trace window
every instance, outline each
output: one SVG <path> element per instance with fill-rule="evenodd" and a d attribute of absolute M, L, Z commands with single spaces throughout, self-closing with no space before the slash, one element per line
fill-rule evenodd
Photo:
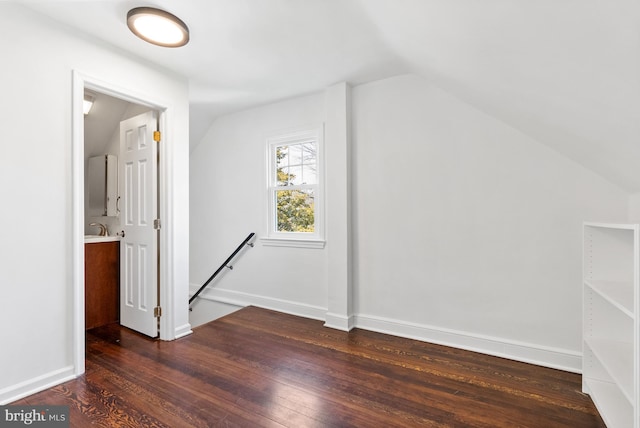
<path fill-rule="evenodd" d="M 268 237 L 262 241 L 267 245 L 292 246 L 322 248 L 324 244 L 322 230 L 322 204 L 321 131 L 317 129 L 275 137 L 268 139 Z"/>

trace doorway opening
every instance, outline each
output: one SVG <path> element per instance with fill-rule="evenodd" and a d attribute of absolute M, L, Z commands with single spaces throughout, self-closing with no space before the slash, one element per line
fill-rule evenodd
<path fill-rule="evenodd" d="M 94 243 L 100 241 L 103 228 L 112 237 L 117 239 L 122 254 L 141 256 L 145 260 L 154 262 L 139 270 L 134 270 L 127 264 L 127 278 L 147 284 L 152 284 L 153 290 L 147 289 L 144 301 L 135 300 L 134 306 L 151 314 L 153 319 L 153 326 L 142 333 L 168 341 L 175 338 L 171 326 L 173 316 L 171 305 L 167 305 L 161 319 L 160 303 L 171 301 L 170 297 L 173 293 L 171 286 L 169 252 L 166 245 L 159 245 L 167 242 L 171 228 L 160 229 L 160 219 L 164 216 L 169 217 L 165 200 L 168 194 L 166 175 L 168 167 L 165 144 L 158 143 L 166 127 L 166 107 L 153 101 L 148 97 L 73 71 L 72 169 L 73 192 L 72 247 L 73 259 L 72 270 L 73 294 L 72 315 L 74 374 L 81 375 L 85 369 L 85 235 L 93 235 Z M 118 189 L 114 196 L 107 196 L 103 199 L 110 208 L 105 208 L 104 215 L 91 211 L 91 185 L 84 179 L 90 177 L 87 166 L 91 157 L 102 157 L 106 159 L 110 156 L 118 159 L 117 177 Z M 143 239 L 136 233 L 127 233 L 128 223 L 150 225 L 156 244 L 144 243 L 138 246 L 129 239 Z M 86 123 L 82 108 L 85 92 L 90 92 L 94 98 L 96 122 L 89 124 L 90 112 Z M 140 151 L 135 159 L 122 155 L 122 139 L 139 149 L 149 145 L 155 149 L 150 153 Z M 146 124 L 133 124 L 149 131 L 146 138 L 139 129 L 128 128 L 122 135 L 120 122 L 124 123 L 142 117 L 146 117 Z M 128 297 L 137 296 L 143 291 L 130 289 L 123 295 L 127 303 L 132 303 Z M 143 211 L 146 215 L 143 220 L 124 215 Z M 144 199 L 144 204 L 132 204 L 133 196 Z M 128 186 L 128 190 L 135 189 L 137 196 L 129 191 L 124 201 L 125 190 L 122 186 Z M 109 104 L 112 109 L 99 109 L 101 98 L 104 106 Z M 101 133 L 107 135 L 106 142 L 96 136 Z M 129 159 L 129 166 L 123 166 L 124 159 Z M 118 292 L 121 305 L 123 293 Z M 124 272 L 121 259 L 119 270 Z M 118 315 L 122 324 L 122 310 Z M 122 275 L 119 283 L 122 289 Z"/>
<path fill-rule="evenodd" d="M 84 114 L 84 180 L 85 286 L 85 330 L 116 322 L 151 337 L 158 336 L 159 279 L 158 233 L 153 224 L 159 211 L 157 142 L 153 137 L 158 129 L 158 112 L 150 107 L 131 102 L 99 92 L 85 90 L 84 98 L 92 100 L 92 105 Z"/>

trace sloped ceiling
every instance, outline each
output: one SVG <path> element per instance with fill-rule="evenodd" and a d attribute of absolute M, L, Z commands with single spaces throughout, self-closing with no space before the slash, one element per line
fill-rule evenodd
<path fill-rule="evenodd" d="M 471 0 L 399 0 L 392 2 L 381 0 L 363 0 L 364 9 L 389 47 L 415 70 L 431 79 L 457 96 L 593 170 L 629 191 L 640 191 L 640 25 L 639 2 L 623 0 L 581 1 L 538 0 L 534 1 L 506 0 L 479 1 Z"/>
<path fill-rule="evenodd" d="M 315 91 L 342 80 L 357 84 L 408 72 L 421 74 L 458 97 L 576 161 L 630 192 L 640 192 L 640 3 L 636 0 L 185 0 L 178 2 L 166 0 L 140 4 L 125 0 L 104 1 L 22 1 L 25 5 L 88 35 L 99 38 L 187 78 L 190 86 L 191 120 L 191 145 L 195 147 L 215 116 L 243 108 Z M 161 7 L 179 16 L 191 27 L 191 42 L 184 48 L 164 49 L 145 44 L 127 31 L 125 20 L 128 9 L 142 5 Z"/>
<path fill-rule="evenodd" d="M 91 92 L 94 97 L 94 102 L 91 110 L 89 114 L 84 116 L 85 160 L 93 156 L 97 156 L 107 154 L 107 147 L 110 142 L 113 135 L 119 128 L 119 124 L 130 103 L 126 101 L 103 94 Z"/>

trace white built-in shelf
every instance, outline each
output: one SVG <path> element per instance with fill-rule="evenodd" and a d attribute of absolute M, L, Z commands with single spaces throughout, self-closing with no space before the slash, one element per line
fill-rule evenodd
<path fill-rule="evenodd" d="M 634 291 L 632 282 L 613 281 L 591 280 L 585 280 L 585 284 L 607 301 L 619 309 L 629 317 L 634 318 L 633 297 Z"/>
<path fill-rule="evenodd" d="M 612 230 L 611 229 L 634 230 L 638 228 L 638 224 L 634 223 L 613 223 L 591 222 L 584 222 L 584 226 L 591 227 L 595 227 Z"/>
<path fill-rule="evenodd" d="M 622 427 L 633 427 L 633 407 L 622 395 L 616 385 L 608 382 L 604 382 L 593 379 L 587 379 L 585 382 L 590 395 L 608 428 Z"/>
<path fill-rule="evenodd" d="M 629 403 L 633 403 L 633 395 L 634 379 L 628 374 L 633 372 L 633 344 L 629 342 L 630 343 L 599 339 L 588 338 L 584 340 L 594 354 L 625 396 Z"/>
<path fill-rule="evenodd" d="M 639 240 L 640 224 L 626 224 L 584 223 L 583 240 L 583 391 L 590 395 L 608 428 L 640 428 L 640 343 L 640 244 Z"/>

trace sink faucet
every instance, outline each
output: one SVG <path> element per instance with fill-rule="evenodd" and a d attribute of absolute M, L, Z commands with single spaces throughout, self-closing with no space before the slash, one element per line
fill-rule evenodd
<path fill-rule="evenodd" d="M 99 236 L 107 236 L 107 228 L 104 224 L 98 223 L 90 223 L 90 226 L 95 226 L 100 228 Z"/>

